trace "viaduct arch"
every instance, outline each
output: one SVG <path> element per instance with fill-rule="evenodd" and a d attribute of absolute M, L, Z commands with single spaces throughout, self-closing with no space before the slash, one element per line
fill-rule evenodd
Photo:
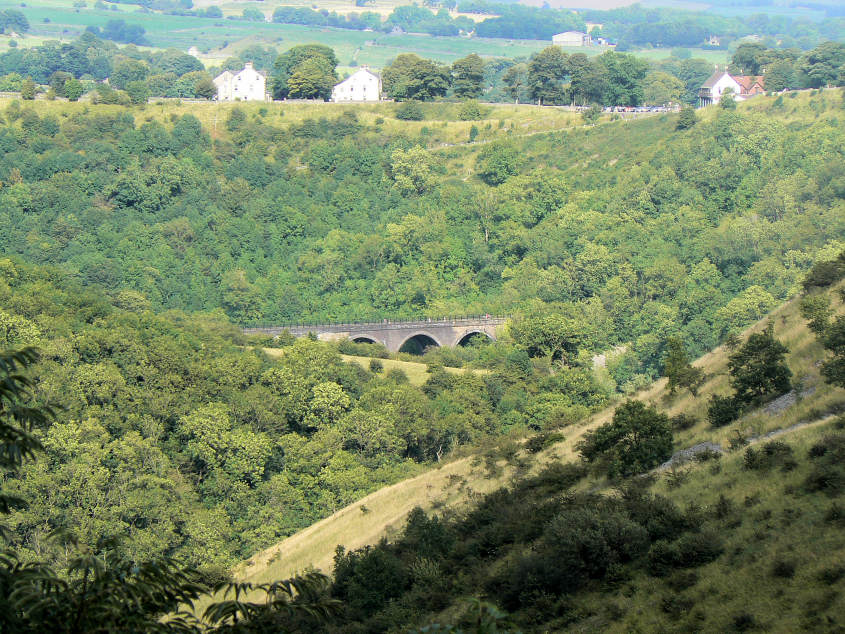
<path fill-rule="evenodd" d="M 328 341 L 339 340 L 347 338 L 353 341 L 383 344 L 390 352 L 397 352 L 411 340 L 429 340 L 438 346 L 451 346 L 464 345 L 472 335 L 481 334 L 494 341 L 497 336 L 496 329 L 505 323 L 506 317 L 483 315 L 485 316 L 400 321 L 394 320 L 385 320 L 381 322 L 326 324 L 302 324 L 247 328 L 243 328 L 244 334 L 262 334 L 277 336 L 286 330 L 295 336 L 301 337 L 313 333 L 321 340 Z"/>

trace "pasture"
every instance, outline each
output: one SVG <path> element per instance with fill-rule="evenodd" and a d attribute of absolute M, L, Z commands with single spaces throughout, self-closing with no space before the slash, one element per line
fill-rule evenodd
<path fill-rule="evenodd" d="M 145 11 L 135 5 L 107 4 L 105 9 L 96 9 L 91 1 L 83 8 L 73 6 L 74 0 L 37 0 L 24 4 L 1 0 L 0 9 L 19 8 L 30 22 L 31 32 L 16 39 L 20 46 L 34 46 L 51 39 L 72 40 L 89 26 L 103 26 L 110 20 L 121 19 L 144 28 L 149 45 L 154 48 L 175 48 L 185 51 L 194 46 L 199 48 L 201 61 L 208 67 L 217 66 L 226 58 L 253 44 L 272 46 L 282 51 L 297 45 L 316 42 L 332 47 L 338 56 L 341 71 L 363 65 L 382 68 L 400 53 L 413 53 L 445 64 L 475 52 L 484 58 L 507 57 L 528 57 L 552 43 L 544 40 L 516 40 L 489 38 L 439 37 L 422 34 L 394 34 L 297 25 L 240 21 L 227 18 L 241 15 L 244 8 L 252 6 L 261 10 L 269 19 L 273 8 L 256 2 L 242 3 L 205 1 L 196 3 L 197 7 L 219 5 L 225 18 L 213 19 L 190 16 L 177 16 Z M 374 5 L 361 8 L 346 0 L 332 0 L 321 7 L 340 12 L 374 10 L 387 15 L 399 2 L 395 0 L 380 0 Z M 727 63 L 728 55 L 725 51 L 707 51 L 693 48 L 693 57 L 701 57 L 714 64 Z M 643 57 L 653 60 L 669 57 L 670 49 L 648 49 L 634 52 Z M 565 48 L 566 53 L 602 54 L 605 48 Z M 0 36 L 0 52 L 8 48 L 9 38 Z M 476 20 L 489 16 L 471 16 Z M 291 2 L 294 6 L 307 3 Z"/>

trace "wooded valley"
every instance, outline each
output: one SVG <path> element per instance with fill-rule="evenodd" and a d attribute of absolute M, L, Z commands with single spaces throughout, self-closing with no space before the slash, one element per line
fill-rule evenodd
<path fill-rule="evenodd" d="M 672 112 L 628 120 L 565 118 L 556 129 L 522 129 L 531 110 L 487 108 L 481 118 L 456 124 L 457 106 L 426 103 L 423 122 L 397 122 L 395 104 L 333 108 L 268 104 L 145 106 L 3 101 L 0 113 L 0 349 L 38 348 L 41 355 L 3 356 L 0 370 L 2 526 L 9 550 L 0 563 L 0 592 L 17 606 L 0 624 L 12 631 L 37 631 L 46 621 L 69 623 L 62 631 L 202 629 L 261 631 L 489 631 L 656 628 L 749 629 L 779 629 L 764 612 L 786 592 L 716 619 L 701 607 L 717 605 L 725 571 L 698 577 L 699 566 L 750 565 L 755 547 L 772 549 L 771 578 L 808 582 L 794 611 L 784 600 L 787 623 L 821 632 L 842 627 L 842 427 L 842 255 L 845 250 L 845 106 L 841 89 L 795 92 L 699 111 L 689 119 Z M 380 489 L 474 451 L 491 473 L 510 468 L 507 488 L 459 507 L 414 511 L 400 535 L 365 550 L 338 551 L 332 580 L 313 575 L 269 592 L 269 608 L 219 602 L 205 621 L 158 619 L 231 577 L 233 565 Z M 468 313 L 510 315 L 497 341 L 424 351 L 425 377 L 412 381 L 378 345 L 243 336 L 241 327 L 263 323 L 427 317 Z M 812 378 L 816 411 L 797 422 L 825 424 L 804 431 L 798 440 L 726 447 L 767 402 L 801 388 Z M 726 455 L 697 457 L 700 467 L 656 484 L 638 477 L 709 434 L 718 434 Z M 696 371 L 690 361 L 724 345 L 720 368 Z M 575 436 L 565 459 L 532 459 Z M 799 293 L 798 300 L 750 333 L 744 330 Z M 649 620 L 647 594 L 660 587 L 660 615 Z M 659 399 L 649 386 L 663 375 L 671 382 Z M 473 126 L 476 138 L 443 139 Z M 829 563 L 801 563 L 825 552 Z M 348 364 L 340 354 L 373 358 Z M 505 446 L 485 460 L 482 448 Z M 778 490 L 795 502 L 771 501 Z"/>

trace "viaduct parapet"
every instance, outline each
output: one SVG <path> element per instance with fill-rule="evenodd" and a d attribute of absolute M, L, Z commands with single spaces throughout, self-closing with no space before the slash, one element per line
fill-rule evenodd
<path fill-rule="evenodd" d="M 496 329 L 505 323 L 506 317 L 481 316 L 471 317 L 413 320 L 406 321 L 384 320 L 380 322 L 297 325 L 244 328 L 244 334 L 262 334 L 277 336 L 286 330 L 295 336 L 299 337 L 314 333 L 320 340 L 329 341 L 339 340 L 347 338 L 355 342 L 378 343 L 383 344 L 390 352 L 397 352 L 406 344 L 413 340 L 422 348 L 433 346 L 456 346 L 465 343 L 472 335 L 482 334 L 494 341 L 497 336 Z"/>

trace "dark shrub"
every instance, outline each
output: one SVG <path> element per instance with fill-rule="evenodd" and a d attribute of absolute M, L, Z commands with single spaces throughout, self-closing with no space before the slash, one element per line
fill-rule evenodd
<path fill-rule="evenodd" d="M 804 483 L 805 488 L 810 491 L 824 491 L 830 494 L 836 494 L 845 488 L 845 434 L 837 433 L 824 438 L 810 449 L 809 456 L 814 462 L 813 468 Z"/>
<path fill-rule="evenodd" d="M 757 623 L 755 617 L 749 613 L 742 613 L 733 617 L 732 622 L 733 631 L 743 632 L 751 630 L 757 627 Z"/>
<path fill-rule="evenodd" d="M 730 383 L 734 391 L 734 398 L 740 405 L 759 404 L 770 398 L 787 393 L 791 388 L 791 379 L 792 373 L 784 360 L 789 349 L 774 337 L 772 323 L 764 331 L 751 334 L 743 345 L 729 357 L 728 365 L 730 374 Z"/>
<path fill-rule="evenodd" d="M 714 508 L 714 514 L 717 519 L 725 519 L 729 517 L 734 513 L 735 507 L 733 502 L 722 494 L 721 494 Z"/>
<path fill-rule="evenodd" d="M 793 577 L 795 573 L 796 565 L 793 561 L 776 560 L 773 564 L 771 570 L 771 575 L 778 578 L 788 579 Z"/>
<path fill-rule="evenodd" d="M 501 597 L 507 610 L 525 603 L 526 597 L 541 594 L 557 595 L 576 591 L 590 579 L 599 579 L 618 566 L 640 556 L 648 547 L 648 534 L 644 528 L 613 508 L 582 505 L 586 501 L 578 503 L 578 507 L 565 510 L 550 521 L 532 553 L 520 559 L 501 579 Z"/>
<path fill-rule="evenodd" d="M 695 460 L 701 463 L 720 460 L 723 455 L 719 452 L 711 449 L 706 449 L 695 454 Z"/>
<path fill-rule="evenodd" d="M 407 574 L 401 561 L 392 553 L 384 542 L 376 546 L 370 546 L 346 553 L 342 547 L 338 546 L 334 560 L 335 581 L 332 591 L 335 596 L 344 600 L 353 612 L 360 616 L 370 615 L 383 607 L 390 599 L 401 595 L 408 580 Z"/>
<path fill-rule="evenodd" d="M 678 571 L 672 574 L 668 581 L 670 587 L 679 591 L 687 589 L 694 586 L 698 583 L 699 576 L 697 572 L 693 570 L 685 570 L 681 571 Z"/>
<path fill-rule="evenodd" d="M 582 479 L 587 476 L 587 470 L 581 465 L 573 463 L 567 463 L 553 462 L 541 471 L 535 476 L 525 481 L 523 486 L 528 489 L 534 489 L 539 488 L 554 491 L 565 491 Z"/>
<path fill-rule="evenodd" d="M 450 549 L 454 541 L 454 536 L 446 524 L 436 516 L 428 517 L 420 507 L 416 507 L 409 514 L 402 543 L 402 547 L 407 549 L 417 557 L 421 557 L 434 559 L 443 555 Z"/>
<path fill-rule="evenodd" d="M 826 585 L 831 585 L 837 582 L 845 576 L 845 566 L 835 566 L 823 569 L 818 574 L 818 579 Z"/>
<path fill-rule="evenodd" d="M 835 503 L 834 502 L 826 512 L 824 518 L 825 522 L 834 523 L 845 525 L 845 511 L 842 507 Z"/>
<path fill-rule="evenodd" d="M 670 422 L 673 430 L 677 431 L 681 431 L 689 429 L 695 425 L 699 421 L 694 417 L 681 413 L 670 418 Z"/>
<path fill-rule="evenodd" d="M 548 432 L 535 435 L 529 438 L 526 442 L 526 448 L 529 453 L 538 453 L 548 447 L 557 442 L 564 440 L 565 438 L 563 434 L 554 432 Z"/>
<path fill-rule="evenodd" d="M 586 461 L 607 464 L 607 474 L 612 478 L 625 477 L 644 472 L 658 465 L 669 458 L 672 452 L 672 433 L 668 417 L 641 401 L 630 400 L 617 407 L 614 413 L 612 421 L 585 435 L 584 440 L 579 443 L 577 448 Z"/>
<path fill-rule="evenodd" d="M 681 567 L 693 567 L 703 565 L 712 561 L 719 557 L 723 551 L 723 544 L 721 538 L 717 533 L 710 531 L 703 531 L 698 533 L 690 533 L 683 536 L 678 540 L 678 546 L 680 558 L 679 561 Z"/>
<path fill-rule="evenodd" d="M 676 544 L 661 540 L 653 544 L 648 554 L 648 569 L 651 574 L 660 577 L 665 576 L 671 572 L 677 565 L 679 557 L 679 552 Z"/>
<path fill-rule="evenodd" d="M 690 527 L 685 516 L 675 504 L 667 498 L 657 495 L 630 486 L 621 489 L 622 502 L 630 518 L 647 529 L 651 541 L 663 539 L 674 539 Z"/>
<path fill-rule="evenodd" d="M 677 594 L 673 594 L 663 598 L 661 602 L 661 609 L 666 613 L 670 615 L 674 618 L 678 618 L 689 612 L 695 604 L 695 602 L 692 598 Z"/>
<path fill-rule="evenodd" d="M 664 576 L 675 568 L 685 568 L 701 566 L 716 559 L 723 551 L 722 539 L 715 532 L 709 531 L 704 531 L 697 533 L 688 533 L 673 543 L 662 540 L 654 543 L 648 554 L 648 568 L 651 573 L 657 576 Z"/>
<path fill-rule="evenodd" d="M 372 358 L 369 363 L 369 370 L 374 373 L 379 373 L 383 371 L 384 367 L 382 360 Z"/>
<path fill-rule="evenodd" d="M 790 470 L 796 465 L 791 447 L 785 443 L 780 441 L 773 441 L 767 443 L 757 450 L 751 447 L 746 448 L 744 459 L 744 465 L 745 469 L 754 470 L 768 470 L 780 465 L 785 470 Z"/>
<path fill-rule="evenodd" d="M 811 290 L 814 288 L 826 288 L 836 283 L 845 276 L 845 251 L 838 256 L 836 260 L 816 263 L 807 275 L 802 283 L 805 291 Z"/>
<path fill-rule="evenodd" d="M 397 119 L 411 121 L 420 121 L 424 119 L 424 114 L 421 106 L 418 101 L 411 100 L 402 103 L 396 108 L 395 115 Z"/>
<path fill-rule="evenodd" d="M 734 397 L 726 396 L 713 395 L 710 400 L 707 414 L 708 420 L 713 427 L 722 427 L 729 424 L 737 419 L 741 413 L 741 405 Z"/>

